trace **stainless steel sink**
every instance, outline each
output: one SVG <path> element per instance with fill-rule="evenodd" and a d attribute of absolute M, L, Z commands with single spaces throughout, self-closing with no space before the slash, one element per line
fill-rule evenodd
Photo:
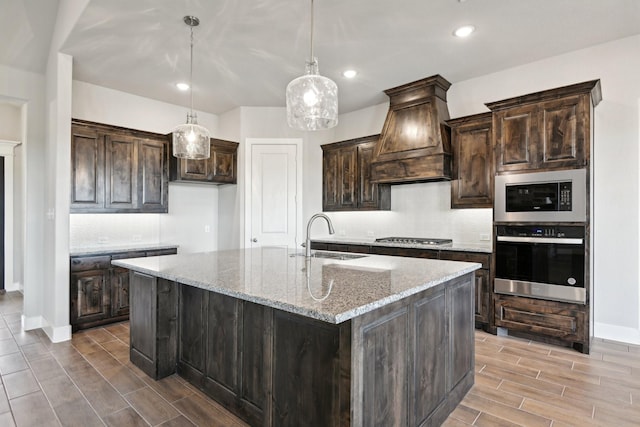
<path fill-rule="evenodd" d="M 368 255 L 348 253 L 328 252 L 316 251 L 311 254 L 311 257 L 320 258 L 332 259 L 341 260 L 348 260 L 362 258 Z M 298 256 L 305 256 L 305 253 L 297 253 L 291 255 L 291 257 Z"/>

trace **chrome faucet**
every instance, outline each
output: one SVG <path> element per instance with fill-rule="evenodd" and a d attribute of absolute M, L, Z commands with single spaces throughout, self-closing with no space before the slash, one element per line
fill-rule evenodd
<path fill-rule="evenodd" d="M 307 225 L 307 229 L 305 247 L 305 257 L 311 257 L 311 253 L 310 230 L 313 222 L 316 218 L 321 217 L 325 219 L 328 225 L 330 235 L 335 233 L 335 231 L 331 221 L 329 217 L 323 213 L 317 213 L 312 216 L 309 220 Z"/>

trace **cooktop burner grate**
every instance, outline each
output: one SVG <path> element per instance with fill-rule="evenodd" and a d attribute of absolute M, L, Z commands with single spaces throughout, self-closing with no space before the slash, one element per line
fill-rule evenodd
<path fill-rule="evenodd" d="M 452 243 L 452 239 L 430 238 L 401 237 L 385 237 L 383 238 L 377 238 L 375 242 L 386 243 L 393 243 L 410 244 L 433 245 L 440 245 L 445 244 Z"/>

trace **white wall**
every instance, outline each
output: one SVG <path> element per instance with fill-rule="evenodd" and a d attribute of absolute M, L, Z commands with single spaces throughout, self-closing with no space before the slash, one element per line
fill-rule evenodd
<path fill-rule="evenodd" d="M 0 97 L 0 139 L 11 141 L 19 141 L 21 136 L 21 110 L 20 106 L 13 103 L 9 103 L 8 101 L 4 101 Z"/>

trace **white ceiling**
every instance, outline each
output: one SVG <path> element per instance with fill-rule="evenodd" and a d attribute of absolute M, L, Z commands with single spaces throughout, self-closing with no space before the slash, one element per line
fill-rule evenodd
<path fill-rule="evenodd" d="M 344 113 L 386 101 L 383 90 L 439 73 L 453 83 L 547 57 L 640 33 L 640 0 L 315 0 L 315 53 L 319 60 L 320 72 L 338 83 L 340 112 Z M 196 15 L 202 24 L 194 30 L 194 108 L 217 114 L 242 106 L 285 106 L 284 94 L 287 83 L 303 73 L 305 61 L 309 55 L 309 0 L 90 0 L 61 50 L 74 57 L 74 79 L 188 107 L 189 95 L 174 88 L 176 82 L 188 80 L 189 30 L 182 20 L 184 15 Z M 43 73 L 59 0 L 0 0 L 0 64 Z M 478 30 L 465 40 L 452 37 L 453 30 L 463 24 L 474 24 Z M 340 75 L 345 68 L 357 69 L 360 75 L 349 81 Z"/>

